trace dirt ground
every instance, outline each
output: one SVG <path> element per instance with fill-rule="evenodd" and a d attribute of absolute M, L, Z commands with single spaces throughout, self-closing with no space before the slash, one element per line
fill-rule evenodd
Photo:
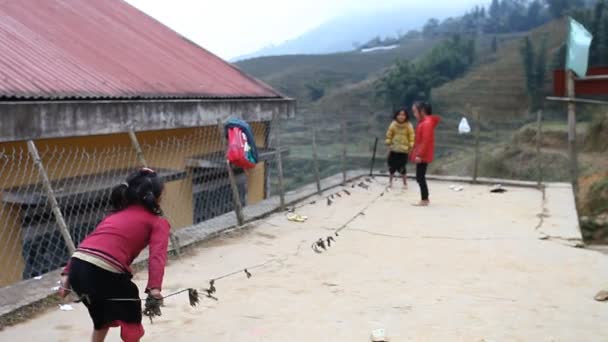
<path fill-rule="evenodd" d="M 461 192 L 450 190 L 450 183 L 434 182 L 430 184 L 433 206 L 426 208 L 412 207 L 418 196 L 418 187 L 412 182 L 408 191 L 397 188 L 384 194 L 385 180 L 379 179 L 368 190 L 348 187 L 352 195 L 336 196 L 330 207 L 324 198 L 299 208 L 297 212 L 310 217 L 306 223 L 291 223 L 280 213 L 257 223 L 255 229 L 214 240 L 167 266 L 164 293 L 188 287 L 206 288 L 209 279 L 250 266 L 265 263 L 263 267 L 251 269 L 252 278 L 247 279 L 243 273 L 216 282 L 218 303 L 205 298 L 197 308 L 188 307 L 186 294 L 167 299 L 162 316 L 151 325 L 147 320 L 145 341 L 367 341 L 373 329 L 385 328 L 392 341 L 607 341 L 608 304 L 596 302 L 592 298 L 602 286 L 608 285 L 608 257 L 597 252 L 565 246 L 556 241 L 539 239 L 538 227 L 542 200 L 541 192 L 532 189 L 512 188 L 505 194 L 490 194 L 487 186 L 464 185 Z M 75 303 L 73 311 L 52 310 L 26 323 L 0 331 L 1 341 L 87 341 L 92 326 L 83 306 Z M 309 246 L 320 237 L 327 237 L 361 211 L 365 212 L 350 223 L 327 252 L 318 255 Z M 144 286 L 146 273 L 136 274 L 137 285 Z M 108 341 L 119 341 L 118 330 L 113 330 Z"/>

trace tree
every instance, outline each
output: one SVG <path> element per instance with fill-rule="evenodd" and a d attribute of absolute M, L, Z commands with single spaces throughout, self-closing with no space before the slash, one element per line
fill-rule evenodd
<path fill-rule="evenodd" d="M 310 100 L 314 102 L 322 98 L 325 94 L 325 85 L 320 81 L 317 80 L 312 83 L 306 84 L 306 86 Z"/>
<path fill-rule="evenodd" d="M 403 106 L 407 106 L 417 99 L 427 99 L 430 95 L 431 89 L 462 75 L 469 69 L 475 58 L 475 41 L 455 34 L 451 39 L 438 44 L 415 64 L 404 60 L 398 60 L 376 83 L 376 97 L 394 109 Z"/>
<path fill-rule="evenodd" d="M 551 68 L 554 69 L 564 69 L 565 67 L 566 55 L 567 51 L 567 47 L 566 43 L 562 43 L 559 48 L 555 53 L 551 64 Z"/>
<path fill-rule="evenodd" d="M 499 18 L 500 16 L 500 4 L 498 0 L 492 0 L 489 10 L 489 14 L 491 19 L 495 20 Z"/>
<path fill-rule="evenodd" d="M 605 11 L 599 25 L 598 32 L 598 36 L 595 38 L 598 40 L 596 58 L 595 64 L 600 65 L 608 65 L 608 11 Z"/>
<path fill-rule="evenodd" d="M 547 67 L 546 68 L 547 52 L 547 43 L 548 39 L 546 35 L 545 35 L 542 40 L 540 49 L 537 54 L 536 60 L 536 64 L 534 66 L 534 77 L 536 93 L 534 94 L 535 98 L 532 102 L 532 110 L 536 110 L 542 108 L 544 101 L 544 89 Z"/>
<path fill-rule="evenodd" d="M 527 13 L 527 25 L 526 29 L 530 29 L 536 27 L 541 21 L 541 14 L 543 7 L 540 1 L 539 0 L 535 0 L 529 5 Z"/>
<path fill-rule="evenodd" d="M 534 49 L 531 41 L 529 37 L 526 37 L 520 50 L 520 53 L 522 57 L 522 61 L 526 83 L 526 88 L 530 96 L 536 92 L 534 78 Z"/>
<path fill-rule="evenodd" d="M 554 18 L 560 18 L 564 16 L 566 12 L 574 8 L 584 6 L 584 0 L 546 0 L 548 6 L 550 11 Z"/>
<path fill-rule="evenodd" d="M 423 35 L 426 37 L 433 37 L 437 34 L 439 26 L 439 22 L 440 23 L 438 19 L 432 18 L 427 21 L 423 28 Z"/>
<path fill-rule="evenodd" d="M 592 64 L 596 64 L 603 60 L 601 56 L 602 52 L 600 46 L 603 42 L 603 21 L 605 17 L 604 11 L 605 7 L 605 0 L 600 0 L 596 5 L 594 10 L 593 17 L 593 21 L 591 27 L 591 32 L 594 37 L 591 44 L 590 53 L 590 60 Z"/>
<path fill-rule="evenodd" d="M 500 4 L 498 0 L 492 0 L 492 2 L 489 8 L 488 12 L 489 16 L 489 20 L 487 24 L 487 28 L 486 28 L 489 33 L 496 33 L 498 30 L 501 14 Z"/>
<path fill-rule="evenodd" d="M 541 46 L 537 54 L 535 53 L 535 49 L 529 37 L 525 38 L 520 50 L 526 83 L 526 87 L 530 101 L 530 110 L 534 111 L 541 108 L 543 103 L 544 87 L 546 74 L 547 44 L 547 39 L 545 35 L 542 42 Z"/>
<path fill-rule="evenodd" d="M 415 76 L 414 67 L 409 61 L 403 60 L 398 60 L 392 68 L 386 72 L 384 76 L 378 81 L 376 88 L 376 96 L 386 104 L 391 106 L 392 110 L 395 110 L 400 107 L 411 103 L 417 95 L 418 90 L 415 86 Z"/>

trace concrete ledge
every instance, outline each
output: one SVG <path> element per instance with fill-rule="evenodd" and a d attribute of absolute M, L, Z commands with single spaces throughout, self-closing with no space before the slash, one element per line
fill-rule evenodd
<path fill-rule="evenodd" d="M 539 228 L 539 231 L 552 239 L 560 240 L 573 247 L 583 247 L 583 240 L 578 219 L 578 215 L 572 185 L 560 183 L 554 184 L 549 183 L 545 187 L 545 199 L 543 205 L 543 211 L 541 219 L 542 223 Z"/>
<path fill-rule="evenodd" d="M 534 188 L 538 188 L 538 183 L 531 181 L 526 181 L 503 179 L 479 177 L 475 183 L 475 184 L 490 185 L 500 184 L 504 186 Z M 472 184 L 474 183 L 471 177 L 454 176 L 434 175 L 428 175 L 425 177 L 429 180 L 448 182 L 468 183 Z M 542 183 L 546 186 L 549 185 L 557 187 L 567 187 L 571 185 L 567 183 Z M 374 177 L 388 177 L 388 174 L 375 174 Z M 415 174 L 411 173 L 408 173 L 408 178 L 415 179 Z"/>

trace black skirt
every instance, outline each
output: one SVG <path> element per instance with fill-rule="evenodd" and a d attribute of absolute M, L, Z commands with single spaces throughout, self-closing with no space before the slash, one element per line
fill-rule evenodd
<path fill-rule="evenodd" d="M 121 321 L 127 323 L 141 323 L 142 319 L 142 304 L 139 298 L 139 288 L 131 281 L 132 275 L 124 273 L 113 273 L 85 261 L 73 257 L 70 262 L 69 279 L 73 291 L 80 297 L 87 308 L 92 319 L 96 330 L 105 328 L 117 321 Z M 117 301 L 108 299 L 134 299 L 131 301 Z"/>
<path fill-rule="evenodd" d="M 389 170 L 390 174 L 395 174 L 393 173 L 398 172 L 403 175 L 406 174 L 406 166 L 408 159 L 408 154 L 406 153 L 393 152 L 391 151 L 388 158 L 388 162 Z"/>

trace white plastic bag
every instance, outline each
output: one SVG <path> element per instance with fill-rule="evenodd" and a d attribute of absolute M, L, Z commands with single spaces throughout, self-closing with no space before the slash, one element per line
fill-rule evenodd
<path fill-rule="evenodd" d="M 466 117 L 463 117 L 460 122 L 458 128 L 459 135 L 460 134 L 467 134 L 471 132 L 471 129 L 467 120 Z"/>

